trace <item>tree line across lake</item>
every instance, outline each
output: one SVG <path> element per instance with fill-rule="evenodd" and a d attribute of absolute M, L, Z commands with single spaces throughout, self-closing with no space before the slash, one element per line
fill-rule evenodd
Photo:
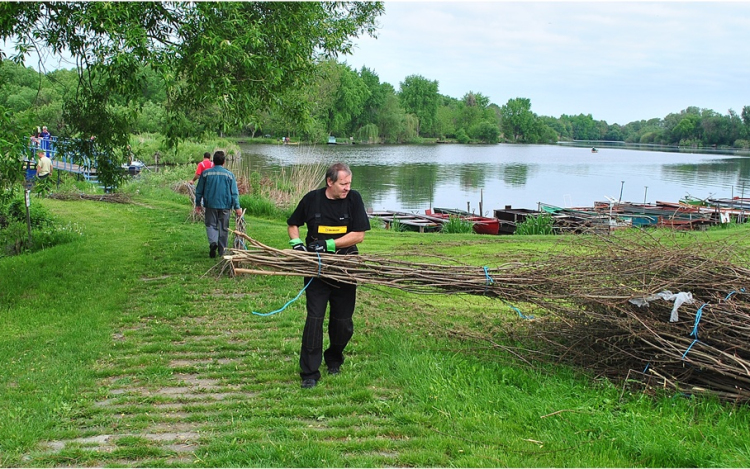
<path fill-rule="evenodd" d="M 499 106 L 482 93 L 469 91 L 460 99 L 439 94 L 439 82 L 416 75 L 407 76 L 397 89 L 387 82 L 381 82 L 376 72 L 365 67 L 358 71 L 333 59 L 317 64 L 314 82 L 295 94 L 296 99 L 305 100 L 309 106 L 311 118 L 308 122 L 295 122 L 283 113 L 268 109 L 262 111 L 249 123 L 238 121 L 235 126 L 226 126 L 216 107 L 208 106 L 183 117 L 179 133 L 190 135 L 215 134 L 251 136 L 291 137 L 306 141 L 323 142 L 330 135 L 367 143 L 405 143 L 431 139 L 487 143 L 508 142 L 531 143 L 554 143 L 561 140 L 601 140 L 697 147 L 719 146 L 741 148 L 750 148 L 750 106 L 744 106 L 739 115 L 731 109 L 725 114 L 692 106 L 664 117 L 635 121 L 622 125 L 594 119 L 591 114 L 544 116 L 533 113 L 529 98 L 514 98 Z M 46 125 L 56 134 L 65 135 L 67 131 L 63 114 L 64 99 L 77 91 L 78 75 L 75 70 L 55 70 L 42 74 L 6 59 L 0 66 L 0 105 L 8 109 L 18 127 L 27 128 L 30 134 L 38 125 Z M 136 101 L 114 100 L 121 112 L 136 115 L 129 133 L 167 133 L 167 95 L 164 81 L 148 67 L 143 67 L 142 96 Z"/>

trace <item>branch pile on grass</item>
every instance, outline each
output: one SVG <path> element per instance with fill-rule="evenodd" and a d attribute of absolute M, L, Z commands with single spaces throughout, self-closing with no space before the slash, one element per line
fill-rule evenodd
<path fill-rule="evenodd" d="M 684 247 L 677 238 L 659 239 L 652 236 L 571 237 L 557 245 L 556 249 L 532 261 L 518 262 L 510 258 L 493 268 L 453 264 L 429 264 L 367 255 L 345 256 L 273 249 L 242 234 L 234 233 L 247 239 L 248 250 L 235 250 L 225 258 L 222 271 L 230 270 L 232 274 L 315 276 L 346 282 L 390 287 L 412 292 L 484 295 L 524 308 L 533 308 L 545 312 L 539 320 L 515 322 L 502 332 L 522 344 L 516 351 L 528 359 L 570 363 L 607 377 L 623 379 L 634 370 L 659 379 L 660 384 L 691 392 L 708 391 L 723 399 L 750 401 L 750 297 L 742 290 L 750 286 L 750 271 L 745 260 L 731 259 L 732 250 L 726 246 L 691 244 Z M 663 299 L 653 299 L 645 306 L 643 301 L 666 291 L 690 293 L 694 302 L 680 305 L 677 322 L 669 322 L 674 304 Z"/>

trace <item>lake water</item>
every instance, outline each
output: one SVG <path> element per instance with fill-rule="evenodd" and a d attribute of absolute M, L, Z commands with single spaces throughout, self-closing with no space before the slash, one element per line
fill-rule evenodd
<path fill-rule="evenodd" d="M 539 202 L 565 207 L 590 206 L 609 197 L 632 202 L 676 201 L 687 195 L 703 198 L 711 197 L 750 196 L 750 158 L 727 155 L 665 152 L 604 148 L 593 154 L 591 149 L 548 145 L 470 145 L 448 144 L 424 145 L 337 145 L 297 146 L 241 144 L 242 160 L 233 164 L 233 170 L 239 174 L 255 171 L 265 175 L 270 175 L 289 165 L 341 162 L 348 163 L 353 172 L 352 187 L 362 193 L 366 206 L 375 210 L 421 211 L 430 207 L 456 208 L 479 212 L 479 202 L 483 199 L 483 212 L 490 215 L 493 209 L 510 205 L 515 208 L 536 209 Z"/>

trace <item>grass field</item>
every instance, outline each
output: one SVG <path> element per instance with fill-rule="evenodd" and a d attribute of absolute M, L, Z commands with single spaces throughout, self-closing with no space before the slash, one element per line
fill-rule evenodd
<path fill-rule="evenodd" d="M 212 274 L 203 225 L 188 222 L 189 201 L 161 184 L 131 190 L 135 204 L 35 199 L 64 223 L 77 223 L 83 234 L 72 242 L 34 253 L 0 260 L 0 462 L 1 466 L 294 467 L 396 466 L 527 467 L 750 467 L 750 413 L 747 407 L 722 404 L 707 398 L 688 397 L 667 391 L 654 398 L 564 367 L 536 364 L 532 368 L 482 342 L 456 339 L 455 331 L 485 331 L 504 323 L 523 320 L 508 305 L 482 297 L 418 295 L 382 288 L 360 287 L 354 334 L 341 375 L 323 377 L 316 389 L 299 388 L 298 355 L 304 318 L 304 297 L 276 315 L 261 317 L 251 313 L 275 311 L 295 296 L 303 286 L 300 278 L 248 276 L 233 279 Z M 535 252 L 555 245 L 551 237 L 490 237 L 467 234 L 419 234 L 374 230 L 367 234 L 361 252 L 405 257 L 439 253 L 479 265 L 491 264 L 496 252 Z M 287 247 L 285 220 L 249 218 L 248 233 L 267 245 Z M 685 235 L 721 239 L 725 231 Z M 746 226 L 734 230 L 747 235 Z"/>

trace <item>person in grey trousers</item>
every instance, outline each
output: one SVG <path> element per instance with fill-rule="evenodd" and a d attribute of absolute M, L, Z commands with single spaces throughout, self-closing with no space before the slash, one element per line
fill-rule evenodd
<path fill-rule="evenodd" d="M 215 258 L 218 250 L 219 257 L 223 255 L 228 243 L 229 219 L 232 208 L 238 217 L 242 216 L 239 200 L 238 188 L 234 174 L 223 167 L 226 158 L 224 151 L 219 150 L 214 153 L 213 158 L 214 167 L 204 170 L 201 174 L 195 191 L 196 211 L 205 208 L 205 225 L 210 248 L 209 257 Z"/>

